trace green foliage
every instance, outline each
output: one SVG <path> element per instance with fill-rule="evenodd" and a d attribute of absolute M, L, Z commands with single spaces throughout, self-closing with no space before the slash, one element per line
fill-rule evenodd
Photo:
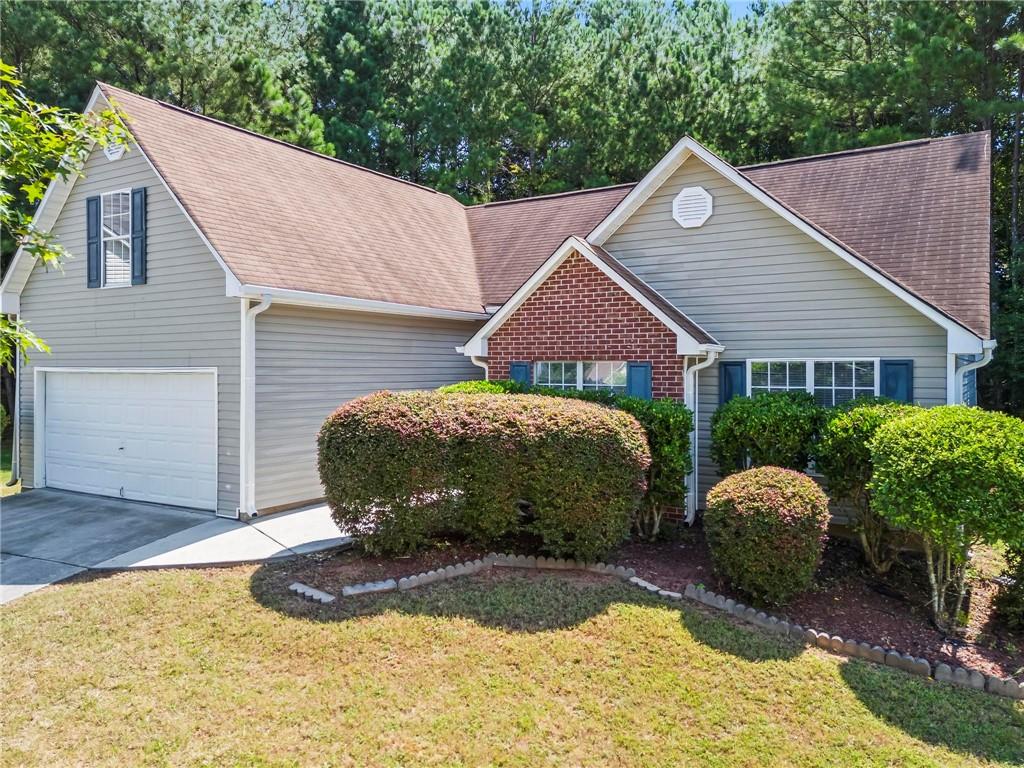
<path fill-rule="evenodd" d="M 30 205 L 41 201 L 51 180 L 81 175 L 81 169 L 94 142 L 104 146 L 125 142 L 126 133 L 116 114 L 111 111 L 85 115 L 34 102 L 23 91 L 14 68 L 0 61 L 0 145 L 4 160 L 0 168 L 0 231 L 6 241 L 49 268 L 59 268 L 68 254 L 51 233 L 35 228 L 30 215 L 17 205 L 17 196 L 22 196 Z M 49 351 L 44 342 L 32 333 L 20 319 L 0 316 L 0 366 L 13 371 L 17 355 L 27 356 L 29 350 Z"/>
<path fill-rule="evenodd" d="M 693 468 L 690 437 L 693 427 L 693 414 L 683 403 L 670 399 L 649 400 L 617 394 L 608 390 L 596 389 L 581 390 L 544 387 L 530 387 L 509 380 L 471 381 L 440 387 L 439 392 L 500 393 L 525 393 L 587 401 L 620 409 L 634 416 L 645 430 L 652 458 L 647 477 L 647 491 L 633 521 L 633 528 L 640 538 L 652 540 L 659 534 L 662 519 L 669 508 L 685 508 L 687 487 L 686 478 Z"/>
<path fill-rule="evenodd" d="M 963 601 L 969 547 L 977 543 L 1002 541 L 1013 547 L 1024 544 L 1024 422 L 1008 415 L 961 406 L 942 406 L 881 424 L 870 443 L 873 476 L 869 486 L 876 512 L 895 526 L 919 533 L 923 538 L 932 591 L 932 612 L 937 623 L 944 628 L 954 627 Z"/>
<path fill-rule="evenodd" d="M 520 527 L 520 502 L 526 502 L 524 527 L 540 536 L 546 549 L 554 555 L 593 559 L 607 552 L 627 535 L 630 519 L 642 496 L 650 455 L 641 426 L 628 414 L 591 404 L 535 396 L 381 392 L 348 402 L 327 419 L 318 436 L 318 467 L 332 515 L 339 526 L 360 536 L 370 551 L 394 553 L 410 552 L 442 532 L 457 532 L 481 543 L 492 543 Z"/>
<path fill-rule="evenodd" d="M 704 524 L 707 539 L 715 567 L 733 586 L 757 601 L 772 605 L 783 604 L 810 587 L 822 554 L 829 517 L 828 500 L 821 488 L 809 477 L 798 472 L 777 467 L 758 467 L 727 477 L 708 492 Z"/>
<path fill-rule="evenodd" d="M 448 394 L 458 393 L 467 394 L 520 394 L 525 392 L 527 388 L 520 383 L 510 380 L 470 380 L 440 387 L 437 392 Z"/>
<path fill-rule="evenodd" d="M 5 432 L 7 428 L 10 424 L 10 419 L 8 414 L 6 410 L 2 404 L 0 404 L 0 435 Z"/>
<path fill-rule="evenodd" d="M 797 470 L 805 470 L 810 460 L 813 443 L 821 424 L 824 410 L 815 404 L 813 396 L 805 392 L 758 393 L 754 398 L 735 397 L 718 408 L 712 416 L 710 454 L 724 477 L 748 466 L 777 466 Z"/>
<path fill-rule="evenodd" d="M 906 541 L 903 534 L 890 528 L 873 510 L 868 487 L 872 474 L 870 442 L 878 428 L 884 423 L 918 412 L 921 408 L 880 398 L 862 398 L 828 412 L 813 451 L 816 469 L 825 476 L 827 489 L 834 500 L 846 500 L 853 507 L 854 523 L 866 559 L 875 572 L 880 574 L 888 572 Z"/>
<path fill-rule="evenodd" d="M 1024 545 L 1007 549 L 1006 556 L 1007 567 L 1002 575 L 1008 581 L 1000 587 L 994 600 L 996 614 L 1001 623 L 1012 631 L 1024 633 Z"/>

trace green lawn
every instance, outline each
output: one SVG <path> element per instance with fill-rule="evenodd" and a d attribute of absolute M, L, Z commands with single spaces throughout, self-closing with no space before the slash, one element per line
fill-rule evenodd
<path fill-rule="evenodd" d="M 283 592 L 288 564 L 272 567 L 140 572 L 76 581 L 39 592 L 0 610 L 0 653 L 4 659 L 0 759 L 3 765 L 347 766 L 506 765 L 760 766 L 765 765 L 977 765 L 1024 762 L 1024 706 L 800 647 L 784 639 L 651 598 L 617 581 L 509 574 L 464 579 L 410 594 L 361 598 L 333 611 L 297 602 Z"/>

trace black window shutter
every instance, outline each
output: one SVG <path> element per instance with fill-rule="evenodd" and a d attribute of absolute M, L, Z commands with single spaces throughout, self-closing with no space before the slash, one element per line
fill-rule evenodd
<path fill-rule="evenodd" d="M 880 394 L 891 399 L 909 403 L 913 402 L 913 360 L 880 360 Z"/>
<path fill-rule="evenodd" d="M 525 385 L 529 385 L 529 362 L 517 361 L 519 362 L 511 362 L 509 368 L 509 376 L 511 380 Z"/>
<path fill-rule="evenodd" d="M 652 364 L 649 362 L 629 362 L 627 365 L 627 395 L 650 400 L 652 397 Z"/>
<path fill-rule="evenodd" d="M 724 404 L 734 397 L 739 396 L 746 396 L 746 361 L 727 361 L 719 363 L 719 404 Z"/>
<path fill-rule="evenodd" d="M 99 196 L 88 197 L 86 201 L 87 211 L 87 288 L 100 288 L 102 279 L 101 272 L 101 200 Z"/>
<path fill-rule="evenodd" d="M 131 197 L 131 239 L 132 247 L 131 256 L 132 266 L 131 281 L 133 285 L 145 284 L 147 279 L 146 256 L 146 187 L 132 189 Z"/>

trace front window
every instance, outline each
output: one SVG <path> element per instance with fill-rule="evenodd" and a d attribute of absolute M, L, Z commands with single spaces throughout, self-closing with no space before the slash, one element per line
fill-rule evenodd
<path fill-rule="evenodd" d="M 878 359 L 855 359 L 829 360 L 809 359 L 805 360 L 754 360 L 749 363 L 749 395 L 756 395 L 764 392 L 803 391 L 813 394 L 818 404 L 828 406 L 838 405 L 858 397 L 878 395 Z"/>
<path fill-rule="evenodd" d="M 602 389 L 625 395 L 627 386 L 627 364 L 623 361 L 577 361 L 575 362 L 536 362 L 534 372 L 534 381 L 536 385 L 562 389 L 593 390 Z"/>
<path fill-rule="evenodd" d="M 103 194 L 101 198 L 102 212 L 102 242 L 103 284 L 106 288 L 131 285 L 131 191 L 118 191 Z"/>

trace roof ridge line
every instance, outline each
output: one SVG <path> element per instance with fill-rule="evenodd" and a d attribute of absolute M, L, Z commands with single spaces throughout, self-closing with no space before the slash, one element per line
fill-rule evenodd
<path fill-rule="evenodd" d="M 735 167 L 739 170 L 748 170 L 785 164 L 861 154 L 865 154 L 878 151 L 883 151 L 943 141 L 981 134 L 988 131 L 982 130 L 941 136 L 927 137 L 865 147 L 858 147 L 831 152 L 745 165 Z"/>
<path fill-rule="evenodd" d="M 432 193 L 448 197 L 463 207 L 466 207 L 448 193 L 389 174 L 334 157 L 244 128 L 214 117 L 196 112 L 189 109 L 147 96 L 97 80 L 99 86 L 129 94 L 134 97 L 150 101 L 158 105 L 213 124 L 229 129 L 325 160 Z"/>
<path fill-rule="evenodd" d="M 555 193 L 518 198 L 510 200 L 502 200 L 463 206 L 468 209 L 495 207 L 513 204 L 589 193 L 627 187 L 632 187 L 636 185 L 636 182 L 626 182 L 617 184 L 607 185 L 599 187 L 585 188 Z"/>

